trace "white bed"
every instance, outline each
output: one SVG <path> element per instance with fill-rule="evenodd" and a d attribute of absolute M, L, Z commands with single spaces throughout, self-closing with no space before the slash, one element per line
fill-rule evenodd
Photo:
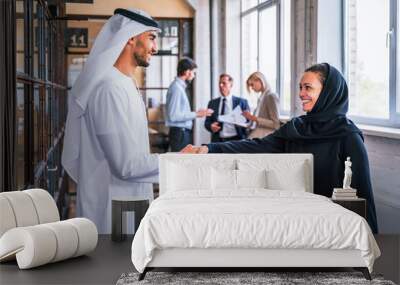
<path fill-rule="evenodd" d="M 346 267 L 361 268 L 366 278 L 370 278 L 374 260 L 381 254 L 367 222 L 360 216 L 331 202 L 328 198 L 313 194 L 313 157 L 308 154 L 228 154 L 187 155 L 177 154 L 165 154 L 160 157 L 160 197 L 153 202 L 141 223 L 132 243 L 132 261 L 137 270 L 142 273 L 141 279 L 149 269 L 157 267 Z"/>

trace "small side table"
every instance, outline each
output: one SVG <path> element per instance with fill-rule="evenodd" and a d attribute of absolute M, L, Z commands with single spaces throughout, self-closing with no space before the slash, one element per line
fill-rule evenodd
<path fill-rule="evenodd" d="M 149 200 L 146 198 L 134 196 L 130 197 L 116 197 L 112 198 L 112 241 L 122 241 L 127 238 L 125 233 L 124 235 L 122 230 L 126 228 L 126 220 L 123 212 L 131 211 L 135 212 L 135 231 L 138 229 L 139 225 L 147 210 L 149 206 Z"/>
<path fill-rule="evenodd" d="M 364 218 L 366 218 L 366 200 L 363 198 L 358 198 L 356 199 L 331 199 L 333 202 L 338 204 L 345 208 L 350 210 L 358 214 Z"/>

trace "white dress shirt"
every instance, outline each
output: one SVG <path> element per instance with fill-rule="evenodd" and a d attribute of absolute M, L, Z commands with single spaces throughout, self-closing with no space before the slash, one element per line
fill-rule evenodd
<path fill-rule="evenodd" d="M 185 128 L 191 130 L 193 126 L 193 121 L 196 117 L 196 112 L 191 112 L 190 104 L 185 90 L 187 85 L 180 77 L 176 77 L 169 87 L 167 94 L 166 101 L 166 126 L 172 127 L 176 127 Z"/>
<path fill-rule="evenodd" d="M 220 137 L 223 138 L 228 138 L 232 137 L 237 136 L 237 132 L 234 124 L 224 123 L 223 124 L 223 128 L 221 132 L 220 133 Z M 224 115 L 231 113 L 233 109 L 233 102 L 232 97 L 233 97 L 230 93 L 227 97 L 221 96 L 220 100 L 219 109 L 219 115 L 221 115 L 223 103 L 223 99 L 226 98 L 225 105 Z"/>

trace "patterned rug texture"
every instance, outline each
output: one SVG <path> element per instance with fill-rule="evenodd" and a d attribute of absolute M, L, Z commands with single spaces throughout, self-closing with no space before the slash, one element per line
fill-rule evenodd
<path fill-rule="evenodd" d="M 366 280 L 361 272 L 148 272 L 144 280 L 138 281 L 139 273 L 123 273 L 115 285 L 129 285 L 138 284 L 142 285 L 149 284 L 155 284 L 159 285 L 168 284 L 175 285 L 198 284 L 229 285 L 264 284 L 295 285 L 299 284 L 350 285 L 366 284 L 395 285 L 392 281 L 384 280 L 382 276 L 378 275 L 372 275 L 373 281 Z"/>

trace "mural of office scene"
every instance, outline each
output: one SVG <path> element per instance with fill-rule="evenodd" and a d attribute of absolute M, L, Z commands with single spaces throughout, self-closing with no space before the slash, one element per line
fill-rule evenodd
<path fill-rule="evenodd" d="M 111 284 L 253 284 L 309 283 L 338 284 L 396 284 L 400 282 L 400 177 L 400 103 L 398 76 L 399 0 L 228 0 L 109 1 L 103 0 L 0 0 L 1 34 L 0 58 L 2 62 L 0 106 L 1 110 L 0 267 L 2 284 L 82 283 Z"/>

